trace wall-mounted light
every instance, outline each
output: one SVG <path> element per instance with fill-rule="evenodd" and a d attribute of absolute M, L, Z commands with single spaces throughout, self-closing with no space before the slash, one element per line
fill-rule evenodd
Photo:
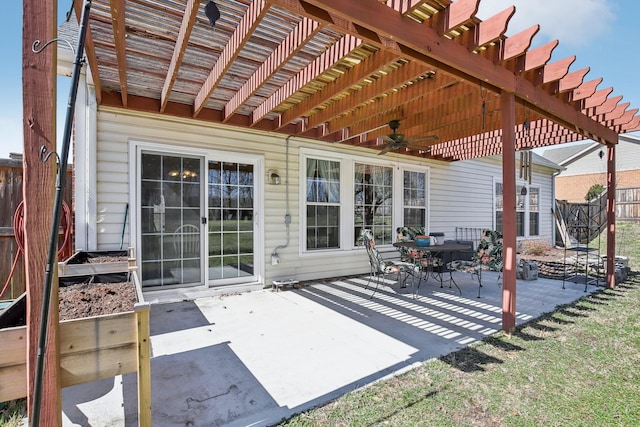
<path fill-rule="evenodd" d="M 521 192 L 520 192 L 522 196 L 526 196 L 528 191 L 527 189 L 528 188 L 524 186 L 521 188 Z"/>
<path fill-rule="evenodd" d="M 217 6 L 213 1 L 209 1 L 205 7 L 205 13 L 212 27 L 214 26 L 216 21 L 220 18 L 220 12 Z"/>
<path fill-rule="evenodd" d="M 280 177 L 276 169 L 271 169 L 267 171 L 267 173 L 268 179 L 270 184 L 275 185 L 279 185 L 281 182 Z"/>
<path fill-rule="evenodd" d="M 601 160 L 604 156 L 604 151 L 602 150 L 600 150 L 598 154 L 598 155 Z"/>

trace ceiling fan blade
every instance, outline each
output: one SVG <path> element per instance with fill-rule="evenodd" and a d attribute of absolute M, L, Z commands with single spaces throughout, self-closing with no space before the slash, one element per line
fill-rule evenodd
<path fill-rule="evenodd" d="M 379 152 L 378 155 L 383 155 L 390 151 L 392 149 L 391 145 L 387 145 L 384 149 Z"/>
<path fill-rule="evenodd" d="M 385 135 L 379 135 L 378 137 L 385 141 L 386 142 L 391 143 L 395 143 L 395 140 L 390 137 L 391 136 Z"/>

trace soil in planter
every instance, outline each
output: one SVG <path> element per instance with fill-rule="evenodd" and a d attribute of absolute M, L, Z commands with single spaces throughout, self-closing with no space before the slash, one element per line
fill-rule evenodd
<path fill-rule="evenodd" d="M 59 320 L 64 320 L 132 311 L 137 300 L 134 284 L 128 281 L 114 281 L 113 277 L 108 281 L 100 282 L 100 276 L 90 276 L 92 277 L 79 283 L 65 283 L 62 277 L 59 289 Z"/>

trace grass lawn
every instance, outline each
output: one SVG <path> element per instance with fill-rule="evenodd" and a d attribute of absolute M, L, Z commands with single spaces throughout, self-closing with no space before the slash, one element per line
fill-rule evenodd
<path fill-rule="evenodd" d="M 640 274 L 634 271 L 625 283 L 612 290 L 602 289 L 570 305 L 559 307 L 554 311 L 518 328 L 512 336 L 497 334 L 470 347 L 424 364 L 420 367 L 401 376 L 377 383 L 344 396 L 331 403 L 283 422 L 284 426 L 363 426 L 378 425 L 403 426 L 640 426 L 640 290 Z"/>

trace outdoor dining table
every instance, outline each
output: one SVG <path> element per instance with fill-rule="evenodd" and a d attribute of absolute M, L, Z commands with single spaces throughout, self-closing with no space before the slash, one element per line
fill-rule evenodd
<path fill-rule="evenodd" d="M 454 254 L 462 252 L 473 252 L 473 247 L 471 243 L 463 243 L 452 241 L 446 241 L 442 244 L 438 245 L 421 246 L 416 243 L 416 241 L 398 241 L 392 244 L 398 249 L 403 248 L 416 251 L 422 255 L 426 255 L 432 257 L 438 257 L 442 259 L 445 264 L 453 259 Z M 462 296 L 462 291 L 453 278 L 451 270 L 447 269 L 449 276 L 446 280 L 443 276 L 443 267 L 440 267 L 440 271 L 431 270 L 432 277 L 440 282 L 441 287 L 443 287 L 443 282 L 448 282 L 454 284 Z M 429 270 L 426 270 L 426 279 L 428 279 Z"/>

